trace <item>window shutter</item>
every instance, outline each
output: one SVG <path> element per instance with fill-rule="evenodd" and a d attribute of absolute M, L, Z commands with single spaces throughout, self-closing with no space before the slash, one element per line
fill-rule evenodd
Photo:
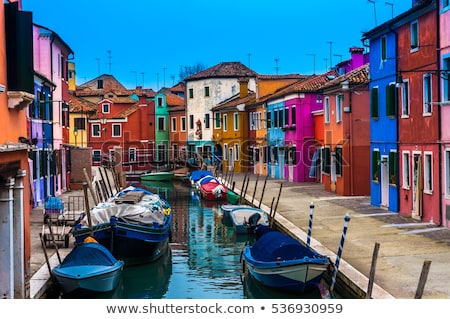
<path fill-rule="evenodd" d="M 371 91 L 371 105 L 370 103 L 371 111 L 371 117 L 374 118 L 378 118 L 378 89 L 377 87 L 373 87 Z"/>
<path fill-rule="evenodd" d="M 396 114 L 395 92 L 395 85 L 393 84 L 389 84 L 391 85 L 386 86 L 386 115 L 389 116 L 395 116 Z"/>

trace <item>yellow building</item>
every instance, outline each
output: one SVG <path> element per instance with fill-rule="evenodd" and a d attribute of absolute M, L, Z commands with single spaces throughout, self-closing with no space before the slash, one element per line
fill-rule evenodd
<path fill-rule="evenodd" d="M 88 121 L 89 117 L 97 112 L 97 104 L 76 96 L 70 95 L 69 106 L 69 114 L 70 128 L 69 143 L 78 147 L 87 147 L 89 139 L 89 130 Z"/>

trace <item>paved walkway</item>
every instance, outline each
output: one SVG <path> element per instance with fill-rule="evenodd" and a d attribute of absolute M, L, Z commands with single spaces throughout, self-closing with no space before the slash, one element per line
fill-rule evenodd
<path fill-rule="evenodd" d="M 445 299 L 450 297 L 450 229 L 439 227 L 401 216 L 383 209 L 371 206 L 369 197 L 362 196 L 354 197 L 344 197 L 323 191 L 323 186 L 316 183 L 294 183 L 268 178 L 260 207 L 269 211 L 273 201 L 275 206 L 281 186 L 281 192 L 275 217 L 276 223 L 287 232 L 301 240 L 306 242 L 308 231 L 310 204 L 314 204 L 311 245 L 320 252 L 325 254 L 335 261 L 344 225 L 344 216 L 348 213 L 350 217 L 339 267 L 337 285 L 344 283 L 363 299 L 367 290 L 374 248 L 376 243 L 380 244 L 372 293 L 372 297 L 377 299 L 396 298 L 411 299 L 415 296 L 424 262 L 431 261 L 430 267 L 422 298 Z M 31 265 L 32 273 L 41 272 L 40 276 L 48 275 L 42 248 L 39 241 L 39 233 L 42 229 L 42 211 L 34 210 L 32 214 L 32 248 Z M 265 177 L 250 176 L 247 188 L 246 200 L 258 207 L 261 199 Z M 237 193 L 243 188 L 244 174 L 234 173 L 232 180 L 228 178 L 230 185 L 234 183 Z M 82 195 L 81 190 L 62 194 L 62 197 Z M 70 247 L 59 249 L 64 253 L 69 252 Z M 32 286 L 37 286 L 38 282 L 32 280 Z"/>

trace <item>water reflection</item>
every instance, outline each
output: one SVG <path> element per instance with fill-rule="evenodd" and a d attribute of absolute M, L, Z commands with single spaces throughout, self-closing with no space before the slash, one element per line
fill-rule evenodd
<path fill-rule="evenodd" d="M 306 295 L 291 294 L 275 291 L 258 283 L 248 275 L 243 275 L 242 270 L 241 253 L 245 244 L 254 240 L 252 236 L 244 235 L 236 236 L 231 223 L 223 218 L 223 214 L 220 208 L 221 203 L 209 202 L 204 203 L 193 197 L 192 190 L 180 182 L 175 181 L 171 183 L 159 183 L 135 184 L 162 196 L 171 204 L 173 211 L 173 222 L 169 253 L 152 263 L 144 265 L 125 267 L 122 281 L 117 290 L 108 295 L 97 296 L 97 298 L 150 298 L 191 299 L 230 299 L 263 298 L 273 299 L 308 298 L 322 298 L 322 291 L 318 289 Z"/>

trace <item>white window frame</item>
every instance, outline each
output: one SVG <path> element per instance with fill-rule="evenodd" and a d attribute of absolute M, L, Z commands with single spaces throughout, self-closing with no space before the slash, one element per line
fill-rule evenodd
<path fill-rule="evenodd" d="M 410 46 L 411 44 L 410 52 L 414 52 L 418 51 L 419 47 L 419 31 L 418 20 L 417 20 L 410 22 Z M 416 39 L 413 38 L 414 35 L 413 32 L 412 33 L 414 25 L 417 34 L 415 35 L 416 37 Z M 413 46 L 413 42 L 417 42 L 414 47 Z"/>
<path fill-rule="evenodd" d="M 177 130 L 177 118 L 175 117 L 171 117 L 171 132 L 176 132 Z"/>
<path fill-rule="evenodd" d="M 101 163 L 101 157 L 102 159 L 101 153 L 102 155 L 101 150 L 94 149 L 93 151 L 92 149 L 92 157 L 93 163 Z M 96 159 L 96 154 L 98 154 L 98 158 L 100 158 L 100 160 L 98 161 L 94 161 L 95 157 Z"/>
<path fill-rule="evenodd" d="M 223 114 L 223 130 L 225 133 L 228 129 L 228 116 L 227 114 Z"/>
<path fill-rule="evenodd" d="M 180 119 L 181 121 L 181 125 L 180 130 L 181 132 L 185 132 L 186 130 L 186 116 L 182 116 Z"/>
<path fill-rule="evenodd" d="M 423 75 L 423 115 L 426 116 L 430 116 L 432 113 L 432 75 L 429 73 Z"/>
<path fill-rule="evenodd" d="M 110 136 L 115 137 L 122 137 L 122 125 L 117 123 L 113 124 L 112 125 L 112 130 L 111 134 L 113 134 Z M 115 128 L 117 128 L 118 126 L 119 131 L 119 135 L 115 134 Z"/>
<path fill-rule="evenodd" d="M 233 115 L 233 119 L 234 131 L 239 131 L 239 116 L 238 112 L 235 112 Z"/>
<path fill-rule="evenodd" d="M 325 124 L 329 124 L 330 122 L 330 111 L 329 98 L 327 95 L 324 99 L 324 122 Z"/>
<path fill-rule="evenodd" d="M 213 118 L 214 124 L 214 129 L 220 129 L 221 127 L 221 113 L 219 112 L 214 112 L 214 120 Z"/>
<path fill-rule="evenodd" d="M 404 79 L 402 84 L 400 86 L 400 91 L 401 103 L 402 113 L 401 117 L 404 118 L 409 118 L 410 114 L 410 90 L 409 79 Z"/>
<path fill-rule="evenodd" d="M 342 120 L 342 107 L 344 100 L 344 95 L 342 94 L 338 94 L 336 97 L 336 123 L 340 123 Z"/>
<path fill-rule="evenodd" d="M 165 131 L 166 129 L 166 118 L 163 116 L 157 116 L 157 131 L 162 132 L 160 131 Z M 162 124 L 163 122 L 163 128 L 160 127 L 160 119 L 164 120 L 163 121 Z"/>
<path fill-rule="evenodd" d="M 223 154 L 223 158 L 224 160 L 228 160 L 228 144 L 226 143 L 224 143 L 224 150 L 225 150 Z"/>
<path fill-rule="evenodd" d="M 110 112 L 110 104 L 108 103 L 102 103 L 102 113 L 105 114 L 109 114 Z"/>
<path fill-rule="evenodd" d="M 235 161 L 239 161 L 239 145 L 240 144 L 236 143 L 234 145 L 234 159 Z"/>
<path fill-rule="evenodd" d="M 408 189 L 409 191 L 411 184 L 411 155 L 409 151 L 402 151 L 402 188 L 404 189 Z"/>
<path fill-rule="evenodd" d="M 431 194 L 433 193 L 433 152 L 427 151 L 425 153 L 424 151 L 423 162 L 423 187 L 424 193 Z M 430 181 L 429 183 L 426 181 Z"/>
<path fill-rule="evenodd" d="M 134 147 L 132 147 L 128 149 L 128 154 L 129 162 L 136 162 L 137 155 L 136 152 L 137 149 Z"/>
<path fill-rule="evenodd" d="M 100 137 L 101 135 L 101 125 L 96 123 L 93 123 L 91 127 L 91 132 L 92 132 L 91 136 L 94 137 Z M 95 127 L 98 127 L 98 134 L 95 134 L 96 130 Z"/>

